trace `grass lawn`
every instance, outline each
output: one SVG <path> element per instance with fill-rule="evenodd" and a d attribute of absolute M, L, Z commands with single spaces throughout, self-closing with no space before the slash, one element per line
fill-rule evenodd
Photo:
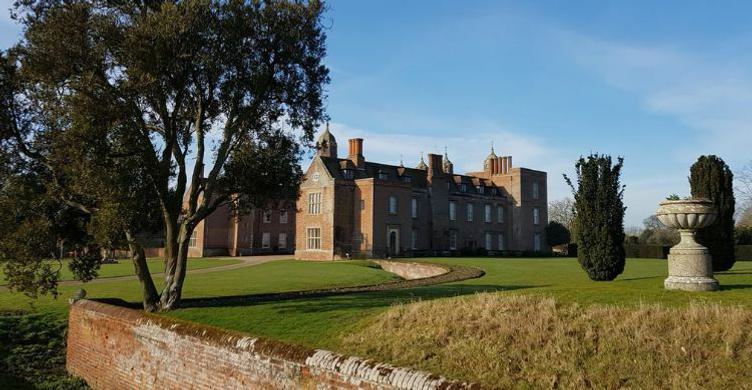
<path fill-rule="evenodd" d="M 718 304 L 713 318 L 724 318 L 724 313 L 734 314 L 735 321 L 746 325 L 752 304 L 752 262 L 737 262 L 733 270 L 717 274 L 723 290 L 715 292 L 695 293 L 663 290 L 663 280 L 667 274 L 666 260 L 628 259 L 625 272 L 612 282 L 592 282 L 574 259 L 470 258 L 436 258 L 415 260 L 477 267 L 486 271 L 486 275 L 477 279 L 411 289 L 256 303 L 237 303 L 179 309 L 165 315 L 315 347 L 356 354 L 449 373 L 461 378 L 493 382 L 496 378 L 479 378 L 459 367 L 447 367 L 407 355 L 400 361 L 392 351 L 357 340 L 373 339 L 382 328 L 395 336 L 405 329 L 435 329 L 435 324 L 452 322 L 446 326 L 459 326 L 463 319 L 431 319 L 425 314 L 458 312 L 451 308 L 474 304 L 475 293 L 492 292 L 495 300 L 481 299 L 480 306 L 499 307 L 490 313 L 505 312 L 508 321 L 517 321 L 522 328 L 528 322 L 518 307 L 507 307 L 503 297 L 528 297 L 534 301 L 521 301 L 520 305 L 539 305 L 549 318 L 563 318 L 557 325 L 561 335 L 578 335 L 591 318 L 618 323 L 632 323 L 645 312 L 644 304 L 661 304 L 661 310 L 679 310 L 691 319 L 704 315 L 691 312 L 696 303 Z M 307 262 L 284 260 L 239 269 L 188 275 L 183 297 L 216 297 L 374 284 L 396 278 L 366 261 L 332 262 Z M 75 293 L 81 286 L 60 286 L 61 298 L 57 300 L 46 297 L 33 301 L 0 287 L 0 310 L 27 309 L 52 313 L 63 319 L 67 312 L 67 298 Z M 89 297 L 116 297 L 132 301 L 139 301 L 138 282 L 113 280 L 85 286 Z M 552 381 L 562 380 L 573 386 L 580 382 L 581 369 L 575 366 L 552 372 Z M 660 311 L 655 316 L 660 331 L 673 329 L 671 312 Z M 431 300 L 438 306 L 425 308 L 425 313 L 410 316 L 413 305 L 404 306 L 399 304 Z M 478 335 L 477 345 L 498 345 L 494 330 L 490 340 L 482 334 L 469 333 L 468 340 Z M 610 340 L 628 335 L 634 328 L 625 325 Z M 482 325 L 485 321 L 466 310 L 469 323 Z M 590 347 L 577 349 L 584 363 L 593 351 Z M 752 341 L 744 338 L 733 343 L 747 349 Z M 444 350 L 429 351 L 427 357 L 452 352 Z M 498 353 L 493 349 L 479 349 L 479 353 Z M 690 355 L 687 359 L 706 359 L 701 355 Z M 458 296 L 465 296 L 464 301 L 449 300 Z M 517 335 L 515 328 L 511 327 L 511 340 Z M 541 355 L 544 362 L 556 356 Z M 642 335 L 651 340 L 652 333 L 647 331 Z M 602 315 L 605 310 L 613 310 L 613 314 Z M 721 365 L 707 368 L 723 369 L 725 362 Z M 526 381 L 535 387 L 540 382 Z M 616 384 L 623 378 L 612 377 Z M 464 348 L 470 341 L 458 343 Z M 718 343 L 729 345 L 725 338 Z M 591 337 L 586 331 L 581 337 Z M 664 358 L 668 352 L 661 350 Z"/>
<path fill-rule="evenodd" d="M 752 262 L 737 262 L 732 271 L 716 274 L 724 290 L 716 292 L 694 293 L 663 290 L 663 280 L 667 274 L 666 260 L 629 259 L 624 273 L 613 282 L 594 282 L 588 279 L 575 259 L 509 259 L 487 258 L 439 258 L 417 260 L 479 267 L 487 272 L 482 278 L 441 285 L 396 291 L 367 293 L 320 298 L 258 303 L 248 305 L 181 309 L 167 314 L 171 316 L 317 347 L 337 350 L 341 345 L 342 336 L 366 324 L 368 320 L 395 304 L 416 300 L 448 297 L 490 291 L 498 291 L 504 294 L 535 294 L 555 297 L 557 301 L 584 304 L 613 304 L 633 307 L 643 303 L 661 303 L 668 306 L 685 306 L 693 302 L 700 302 L 752 306 Z"/>
<path fill-rule="evenodd" d="M 373 267 L 371 262 L 359 261 L 330 263 L 286 260 L 267 263 L 238 269 L 191 275 L 190 269 L 195 269 L 191 265 L 212 262 L 216 265 L 235 264 L 237 260 L 207 260 L 191 259 L 189 263 L 189 270 L 184 289 L 184 297 L 213 297 L 233 295 L 265 293 L 322 288 L 333 286 L 347 286 L 377 283 L 395 279 L 394 275 Z M 67 315 L 67 299 L 75 294 L 82 286 L 87 292 L 87 297 L 94 298 L 115 297 L 130 301 L 139 301 L 141 294 L 136 280 L 106 280 L 99 283 L 79 285 L 59 285 L 60 298 L 56 299 L 48 296 L 43 296 L 36 300 L 28 298 L 21 294 L 10 293 L 5 287 L 0 287 L 0 312 L 5 311 L 25 310 L 39 312 L 49 312 L 62 317 Z M 155 282 L 162 284 L 162 276 L 155 276 Z"/>
<path fill-rule="evenodd" d="M 106 278 L 124 276 L 129 276 L 134 274 L 134 270 L 132 262 L 128 259 L 119 259 L 117 264 L 102 264 L 98 272 L 98 278 Z M 189 269 L 195 269 L 210 268 L 220 266 L 236 264 L 241 260 L 229 259 L 209 259 L 201 258 L 199 259 L 191 259 L 188 263 Z M 152 274 L 164 272 L 164 263 L 163 259 L 154 258 L 148 260 L 149 269 Z M 68 266 L 69 260 L 65 259 L 63 262 L 60 272 L 60 280 L 73 280 L 75 279 Z M 8 283 L 5 279 L 4 268 L 0 266 L 0 287 Z"/>

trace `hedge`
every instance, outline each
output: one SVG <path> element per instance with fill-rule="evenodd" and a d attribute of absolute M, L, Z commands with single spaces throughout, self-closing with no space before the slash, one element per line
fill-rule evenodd
<path fill-rule="evenodd" d="M 737 245 L 735 248 L 735 254 L 736 260 L 741 261 L 752 261 L 752 245 Z"/>
<path fill-rule="evenodd" d="M 669 251 L 671 247 L 670 246 L 652 245 L 643 245 L 625 244 L 624 246 L 627 259 L 628 258 L 644 258 L 667 259 Z"/>

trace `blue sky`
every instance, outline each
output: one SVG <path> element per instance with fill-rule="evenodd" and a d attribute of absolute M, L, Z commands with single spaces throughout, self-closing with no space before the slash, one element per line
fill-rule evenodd
<path fill-rule="evenodd" d="M 688 167 L 701 154 L 719 154 L 735 169 L 751 160 L 752 118 L 752 2 L 562 1 L 514 2 L 492 1 L 342 1 L 329 1 L 327 65 L 332 69 L 327 110 L 332 119 L 331 129 L 345 150 L 347 137 L 363 136 L 365 159 L 382 162 L 416 164 L 421 152 L 443 152 L 446 145 L 457 171 L 479 170 L 493 140 L 498 154 L 512 155 L 516 165 L 549 172 L 549 200 L 570 195 L 560 175 L 572 172 L 574 161 L 581 155 L 597 152 L 624 156 L 627 212 L 626 226 L 641 225 L 642 219 L 653 213 L 659 201 L 670 194 L 688 195 Z M 16 39 L 18 28 L 11 24 L 6 13 L 0 19 L 0 47 L 6 47 Z M 5 10 L 11 1 L 1 0 Z"/>

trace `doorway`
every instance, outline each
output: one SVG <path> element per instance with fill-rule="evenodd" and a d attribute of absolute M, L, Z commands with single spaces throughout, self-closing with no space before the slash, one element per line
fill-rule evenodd
<path fill-rule="evenodd" d="M 387 251 L 389 256 L 398 256 L 400 252 L 400 236 L 398 227 L 389 227 L 387 230 Z"/>

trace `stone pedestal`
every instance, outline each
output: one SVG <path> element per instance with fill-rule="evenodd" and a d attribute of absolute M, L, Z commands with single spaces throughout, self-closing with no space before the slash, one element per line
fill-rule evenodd
<path fill-rule="evenodd" d="M 713 276 L 712 259 L 707 248 L 696 242 L 695 237 L 696 231 L 710 225 L 715 221 L 717 214 L 712 202 L 707 199 L 679 199 L 662 202 L 656 214 L 657 218 L 666 226 L 677 229 L 680 233 L 681 239 L 680 243 L 671 248 L 668 259 L 669 275 L 664 282 L 664 288 L 671 290 L 700 291 L 711 291 L 719 289 L 719 283 Z"/>
<path fill-rule="evenodd" d="M 681 242 L 672 248 L 668 257 L 669 277 L 664 280 L 664 288 L 672 290 L 699 291 L 713 291 L 719 289 L 719 283 L 713 276 L 712 263 L 712 259 L 707 248 L 697 243 L 694 238 L 695 230 L 680 230 L 681 238 Z"/>

